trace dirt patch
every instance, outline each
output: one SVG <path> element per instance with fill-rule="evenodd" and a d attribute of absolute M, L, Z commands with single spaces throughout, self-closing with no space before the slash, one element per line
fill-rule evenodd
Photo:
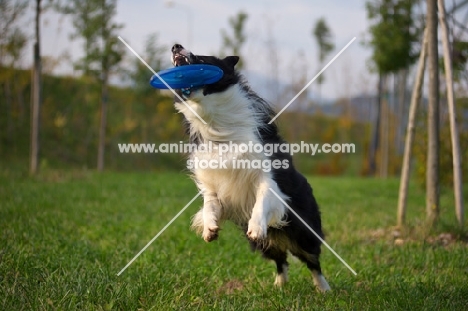
<path fill-rule="evenodd" d="M 234 293 L 237 291 L 242 290 L 244 286 L 242 282 L 234 279 L 234 280 L 229 281 L 221 286 L 217 291 L 218 294 L 225 294 L 229 295 Z"/>
<path fill-rule="evenodd" d="M 373 243 L 379 241 L 386 241 L 396 246 L 401 246 L 408 243 L 422 243 L 422 242 L 437 246 L 448 247 L 456 243 L 462 244 L 468 247 L 468 241 L 466 237 L 450 232 L 445 232 L 435 235 L 430 235 L 428 236 L 414 230 L 408 229 L 406 232 L 401 230 L 396 227 L 392 227 L 388 228 L 380 228 L 362 233 L 362 237 L 363 241 Z"/>

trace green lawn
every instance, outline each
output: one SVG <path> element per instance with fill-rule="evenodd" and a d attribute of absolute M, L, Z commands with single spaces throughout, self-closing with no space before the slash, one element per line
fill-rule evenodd
<path fill-rule="evenodd" d="M 189 230 L 190 218 L 201 205 L 201 199 L 196 200 L 120 277 L 116 275 L 139 250 L 196 194 L 196 188 L 185 173 L 106 173 L 49 171 L 33 178 L 5 169 L 0 175 L 0 310 L 390 310 L 468 310 L 468 246 L 463 233 L 453 229 L 455 223 L 452 194 L 448 191 L 442 193 L 442 220 L 436 232 L 428 233 L 423 228 L 425 201 L 423 191 L 413 185 L 409 202 L 410 236 L 403 236 L 402 245 L 395 245 L 391 227 L 395 222 L 398 180 L 387 180 L 314 177 L 310 179 L 320 204 L 328 243 L 359 273 L 355 277 L 324 247 L 321 266 L 333 290 L 325 295 L 316 292 L 306 266 L 291 258 L 290 281 L 282 290 L 273 286 L 275 268 L 273 263 L 265 261 L 257 254 L 251 252 L 242 233 L 230 224 L 223 227 L 218 241 L 208 244 Z M 447 245 L 437 238 L 442 232 L 455 232 Z"/>

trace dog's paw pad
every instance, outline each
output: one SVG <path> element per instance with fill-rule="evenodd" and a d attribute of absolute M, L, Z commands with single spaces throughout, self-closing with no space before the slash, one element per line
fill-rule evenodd
<path fill-rule="evenodd" d="M 203 238 L 206 242 L 210 242 L 216 240 L 218 237 L 219 227 L 208 227 L 210 228 L 206 228 L 203 233 Z"/>
<path fill-rule="evenodd" d="M 259 225 L 254 225 L 250 224 L 248 228 L 247 235 L 248 238 L 253 241 L 260 240 L 264 239 L 266 236 L 266 229 Z"/>

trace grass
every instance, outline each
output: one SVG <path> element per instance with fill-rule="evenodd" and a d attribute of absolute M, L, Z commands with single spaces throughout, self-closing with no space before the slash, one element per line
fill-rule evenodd
<path fill-rule="evenodd" d="M 464 232 L 453 229 L 455 222 L 452 194 L 448 191 L 442 194 L 442 216 L 440 225 L 433 233 L 423 229 L 425 199 L 423 191 L 413 186 L 409 200 L 409 230 L 396 245 L 391 226 L 395 223 L 398 180 L 388 180 L 314 177 L 310 179 L 320 204 L 328 243 L 359 273 L 354 277 L 327 249 L 323 247 L 322 267 L 333 291 L 324 295 L 316 293 L 306 266 L 291 258 L 290 281 L 282 290 L 274 287 L 274 264 L 263 260 L 258 254 L 251 253 L 242 233 L 230 224 L 224 225 L 218 241 L 208 244 L 189 230 L 190 218 L 201 204 L 201 198 L 196 201 L 120 276 L 116 275 L 127 263 L 197 192 L 193 184 L 183 173 L 105 173 L 49 171 L 33 179 L 15 171 L 2 170 L 0 177 L 0 310 L 395 310 L 466 310 L 468 305 L 468 248 Z M 447 244 L 437 236 L 447 231 L 453 232 Z"/>

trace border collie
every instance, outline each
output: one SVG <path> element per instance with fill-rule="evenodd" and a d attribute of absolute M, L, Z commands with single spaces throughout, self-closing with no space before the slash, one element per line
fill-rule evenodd
<path fill-rule="evenodd" d="M 239 150 L 219 152 L 216 147 L 221 144 L 280 144 L 285 143 L 280 136 L 276 123 L 268 124 L 275 114 L 271 106 L 251 89 L 241 74 L 234 69 L 239 56 L 229 56 L 222 59 L 212 56 L 195 55 L 178 43 L 172 47 L 172 62 L 175 67 L 191 64 L 207 64 L 216 66 L 223 70 L 224 74 L 218 82 L 201 87 L 176 90 L 185 101 L 186 105 L 176 99 L 175 108 L 184 115 L 186 128 L 191 144 L 211 144 L 215 146 L 212 152 L 194 150 L 190 156 L 190 160 L 224 160 L 228 166 L 221 168 L 191 167 L 195 182 L 202 192 L 204 203 L 200 211 L 193 217 L 192 228 L 201 235 L 207 243 L 217 239 L 223 221 L 230 220 L 244 230 L 253 250 L 260 251 L 265 258 L 275 261 L 277 269 L 275 285 L 281 286 L 288 280 L 287 273 L 288 266 L 287 257 L 288 251 L 305 263 L 312 273 L 314 283 L 319 291 L 328 291 L 330 287 L 322 274 L 319 260 L 321 242 L 274 194 L 278 195 L 319 235 L 323 238 L 319 209 L 311 188 L 306 179 L 293 167 L 291 154 L 277 151 L 268 156 L 263 153 L 243 152 Z M 251 161 L 277 161 L 270 170 L 258 168 L 238 168 L 231 164 L 240 159 Z M 194 110 L 207 124 L 198 118 L 193 112 Z"/>

